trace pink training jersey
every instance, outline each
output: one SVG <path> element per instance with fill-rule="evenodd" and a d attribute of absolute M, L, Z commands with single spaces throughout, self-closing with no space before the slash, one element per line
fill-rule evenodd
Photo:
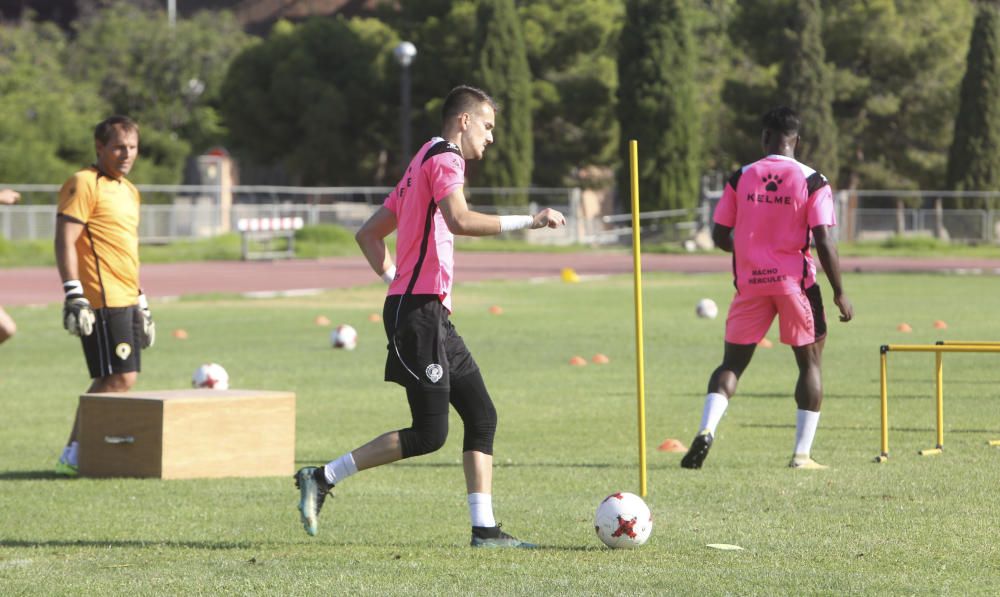
<path fill-rule="evenodd" d="M 454 238 L 437 206 L 442 199 L 464 184 L 465 162 L 458 146 L 436 136 L 423 145 L 410 162 L 402 179 L 384 201 L 383 206 L 394 213 L 397 221 L 396 276 L 389 288 L 388 295 L 416 294 L 437 294 L 444 307 L 451 312 L 451 292 L 454 268 Z"/>
<path fill-rule="evenodd" d="M 810 252 L 811 228 L 822 225 L 836 226 L 832 192 L 829 183 L 823 175 L 792 158 L 778 155 L 770 155 L 736 171 L 729 180 L 714 214 L 714 221 L 718 224 L 733 228 L 734 249 L 733 254 L 734 279 L 738 293 L 750 296 L 791 294 L 810 287 L 815 283 L 816 269 Z"/>

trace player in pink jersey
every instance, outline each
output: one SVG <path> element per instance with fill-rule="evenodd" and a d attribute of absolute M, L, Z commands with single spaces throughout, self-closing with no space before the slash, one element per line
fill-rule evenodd
<path fill-rule="evenodd" d="M 714 440 L 717 426 L 736 391 L 738 380 L 750 362 L 758 342 L 763 339 L 775 316 L 779 316 L 781 341 L 791 346 L 800 370 L 794 396 L 798 407 L 794 450 L 789 467 L 804 469 L 826 469 L 811 458 L 811 448 L 818 423 L 822 398 L 821 357 L 826 335 L 826 321 L 810 245 L 814 241 L 819 259 L 830 283 L 842 323 L 852 320 L 854 309 L 843 290 L 836 245 L 828 230 L 835 224 L 832 193 L 826 177 L 794 159 L 799 140 L 799 118 L 791 108 L 778 107 L 763 116 L 762 144 L 767 156 L 736 171 L 730 178 L 714 214 L 713 239 L 718 247 L 732 253 L 736 293 L 727 316 L 723 362 L 710 376 L 700 430 L 680 465 L 685 468 L 700 469 Z"/>
<path fill-rule="evenodd" d="M 497 415 L 476 363 L 451 322 L 454 235 L 485 236 L 511 230 L 564 227 L 566 218 L 556 210 L 544 209 L 533 216 L 493 216 L 469 210 L 464 194 L 465 160 L 480 160 L 492 141 L 497 106 L 492 98 L 480 89 L 461 85 L 452 90 L 444 101 L 442 134 L 424 144 L 410 162 L 399 184 L 355 236 L 370 266 L 390 285 L 383 309 L 383 320 L 389 344 L 384 378 L 405 387 L 413 421 L 409 428 L 387 432 L 324 466 L 302 468 L 295 474 L 301 497 L 299 505 L 303 526 L 309 535 L 316 535 L 318 515 L 329 489 L 359 471 L 434 451 L 444 445 L 448 432 L 449 404 L 455 407 L 464 425 L 463 464 L 472 529 L 472 547 L 535 547 L 500 530 L 492 509 L 492 454 Z M 395 264 L 387 252 L 384 239 L 395 230 L 397 235 Z"/>

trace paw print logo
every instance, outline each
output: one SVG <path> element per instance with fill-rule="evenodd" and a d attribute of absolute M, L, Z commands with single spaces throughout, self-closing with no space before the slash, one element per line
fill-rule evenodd
<path fill-rule="evenodd" d="M 783 181 L 779 176 L 770 173 L 765 177 L 761 179 L 765 184 L 765 189 L 772 192 L 777 191 L 779 186 Z"/>

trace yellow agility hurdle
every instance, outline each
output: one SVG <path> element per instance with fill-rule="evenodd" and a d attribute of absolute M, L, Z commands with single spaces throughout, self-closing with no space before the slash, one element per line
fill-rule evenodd
<path fill-rule="evenodd" d="M 895 344 L 881 345 L 880 350 L 881 433 L 881 454 L 874 459 L 879 463 L 887 461 L 889 455 L 888 438 L 887 355 L 889 351 L 904 352 L 934 352 L 936 357 L 935 361 L 936 377 L 936 447 L 922 450 L 917 453 L 923 456 L 942 454 L 944 438 L 943 379 L 943 353 L 1000 353 L 1000 342 L 992 341 L 939 341 L 932 345 L 911 345 Z M 989 440 L 988 444 L 992 446 L 1000 446 L 1000 440 Z"/>

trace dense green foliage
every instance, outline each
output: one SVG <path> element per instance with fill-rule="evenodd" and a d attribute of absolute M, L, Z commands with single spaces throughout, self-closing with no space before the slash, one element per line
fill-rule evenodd
<path fill-rule="evenodd" d="M 377 148 L 396 147 L 394 128 L 386 128 L 385 122 L 396 122 L 392 105 L 372 98 L 385 98 L 391 89 L 397 88 L 389 72 L 393 67 L 392 50 L 399 40 L 392 30 L 375 19 L 312 19 L 300 25 L 283 22 L 273 29 L 267 40 L 250 48 L 235 60 L 223 84 L 223 108 L 235 150 L 244 152 L 257 163 L 283 165 L 296 185 L 349 185 L 372 180 L 380 164 Z"/>
<path fill-rule="evenodd" d="M 384 5 L 378 17 L 399 33 L 400 38 L 414 43 L 418 52 L 410 68 L 414 114 L 412 123 L 414 144 L 421 144 L 429 138 L 441 132 L 441 109 L 444 97 L 450 89 L 460 84 L 473 84 L 475 34 L 476 30 L 476 2 L 472 0 L 400 0 L 398 9 Z M 400 105 L 398 84 L 386 100 L 392 106 Z M 398 66 L 393 72 L 393 77 L 399 77 Z"/>
<path fill-rule="evenodd" d="M 531 104 L 532 86 L 521 23 L 513 0 L 479 0 L 476 15 L 476 61 L 473 81 L 493 96 L 500 103 L 501 113 L 497 115 L 497 123 L 503 122 L 503 129 L 495 131 L 494 145 L 488 151 L 488 159 L 474 166 L 470 180 L 472 186 L 528 188 L 532 182 L 533 154 L 532 108 Z M 511 195 L 513 203 L 527 203 L 527 195 Z"/>
<path fill-rule="evenodd" d="M 80 81 L 99 81 L 99 94 L 115 113 L 128 114 L 142 126 L 142 159 L 137 161 L 131 179 L 148 183 L 178 183 L 189 154 L 203 152 L 224 140 L 224 133 L 218 112 L 222 80 L 232 59 L 250 43 L 250 37 L 241 30 L 231 14 L 202 12 L 189 19 L 180 19 L 173 29 L 164 26 L 165 18 L 161 12 L 145 10 L 130 2 L 116 0 L 102 10 L 80 18 L 66 65 L 67 72 Z"/>
<path fill-rule="evenodd" d="M 694 75 L 695 53 L 684 0 L 631 0 L 626 3 L 626 20 L 621 35 L 618 69 L 619 74 L 618 115 L 621 131 L 620 154 L 627 157 L 630 140 L 638 141 L 638 174 L 642 210 L 673 209 L 696 206 L 699 199 L 700 176 L 699 157 L 700 126 Z M 627 161 L 621 169 L 618 189 L 629 190 Z"/>
<path fill-rule="evenodd" d="M 787 48 L 778 81 L 779 91 L 784 103 L 796 109 L 803 123 L 800 133 L 801 143 L 795 157 L 824 173 L 828 179 L 836 180 L 838 171 L 837 132 L 832 113 L 834 91 L 830 66 L 826 62 L 822 38 L 822 20 L 819 0 L 795 0 L 785 31 Z"/>
<path fill-rule="evenodd" d="M 967 62 L 967 69 L 962 82 L 960 105 L 955 122 L 955 133 L 949 156 L 947 176 L 948 187 L 953 189 L 978 191 L 1000 189 L 1000 106 L 997 101 L 1000 94 L 1000 9 L 993 3 L 980 3 L 971 38 Z M 966 206 L 979 206 L 985 202 L 966 200 Z"/>
<path fill-rule="evenodd" d="M 167 27 L 163 10 L 153 10 L 122 0 L 103 2 L 99 10 L 83 12 L 71 36 L 47 24 L 3 25 L 0 47 L 0 134 L 5 141 L 0 149 L 0 180 L 21 183 L 61 183 L 75 170 L 92 162 L 94 149 L 92 134 L 95 124 L 112 113 L 128 114 L 139 122 L 141 129 L 141 156 L 129 178 L 138 183 L 179 183 L 188 157 L 223 142 L 225 132 L 217 112 L 221 82 L 231 59 L 249 43 L 251 37 L 241 31 L 231 13 L 200 13 L 190 19 L 179 20 L 174 30 Z"/>
<path fill-rule="evenodd" d="M 824 355 L 825 402 L 812 454 L 831 471 L 794 471 L 786 468 L 794 436 L 794 359 L 788 348 L 758 349 L 701 471 L 680 469 L 680 455 L 655 450 L 666 437 L 689 443 L 699 424 L 706 378 L 721 357 L 724 319 L 698 320 L 692 310 L 698 298 L 711 297 L 724 306 L 733 289 L 728 275 L 644 275 L 648 496 L 655 526 L 648 545 L 633 551 L 609 551 L 596 540 L 591 523 L 598 503 L 611 491 L 638 491 L 634 342 L 630 277 L 564 282 L 458 284 L 453 322 L 475 355 L 498 410 L 494 508 L 506 531 L 543 544 L 541 551 L 471 550 L 461 467 L 462 425 L 453 416 L 446 445 L 438 452 L 356 475 L 339 485 L 322 511 L 318 536 L 307 537 L 299 524 L 292 478 L 156 479 L 56 479 L 50 472 L 70 427 L 77 396 L 88 383 L 79 344 L 59 326 L 59 305 L 10 308 L 20 333 L 0 348 L 0 401 L 5 423 L 0 450 L 0 584 L 8 595 L 770 595 L 997 595 L 1000 591 L 995 523 L 1000 517 L 995 483 L 1000 450 L 985 443 L 1000 436 L 1000 415 L 990 391 L 1000 380 L 993 355 L 945 355 L 945 453 L 922 459 L 915 452 L 934 443 L 934 357 L 894 353 L 889 356 L 890 461 L 882 466 L 870 462 L 879 451 L 878 346 L 884 343 L 999 337 L 1000 324 L 989 301 L 968 301 L 957 309 L 953 296 L 984 297 L 996 292 L 993 276 L 849 275 L 844 280 L 859 316 L 849 324 L 832 323 Z M 136 390 L 185 389 L 195 366 L 213 360 L 226 366 L 234 387 L 296 392 L 296 466 L 314 465 L 336 457 L 381 432 L 408 424 L 409 414 L 402 388 L 382 382 L 386 344 L 381 324 L 367 321 L 381 307 L 385 286 L 376 280 L 370 286 L 282 300 L 183 299 L 152 304 L 161 337 L 146 354 Z M 318 315 L 356 326 L 361 340 L 355 351 L 332 351 L 326 329 L 313 323 Z M 570 356 L 608 354 L 610 364 L 569 367 Z M 738 544 L 744 551 L 718 552 L 706 544 Z M 913 324 L 910 335 L 895 331 L 900 320 Z M 188 331 L 186 341 L 171 337 L 177 327 Z M 948 330 L 934 330 L 934 319 L 947 320 Z M 504 306 L 502 316 L 488 313 L 493 304 Z"/>
<path fill-rule="evenodd" d="M 4 26 L 0 38 L 0 169 L 0 180 L 9 183 L 60 183 L 80 167 L 92 161 L 94 156 L 93 127 L 109 108 L 98 95 L 96 86 L 91 81 L 75 81 L 66 76 L 62 61 L 68 51 L 66 38 L 54 25 L 28 23 L 16 27 Z"/>
<path fill-rule="evenodd" d="M 696 55 L 695 75 L 699 116 L 701 127 L 701 163 L 704 174 L 715 174 L 715 187 L 735 167 L 738 159 L 727 150 L 731 143 L 734 133 L 738 133 L 732 122 L 732 112 L 724 93 L 728 80 L 745 70 L 745 61 L 734 44 L 728 28 L 738 8 L 738 0 L 705 0 L 691 3 L 689 14 Z M 758 128 L 756 123 L 751 123 L 751 128 Z M 749 153 L 752 159 L 754 155 L 752 147 Z"/>
<path fill-rule="evenodd" d="M 971 3 L 948 0 L 878 0 L 863 2 L 855 0 L 822 0 L 822 38 L 826 62 L 832 68 L 833 114 L 837 129 L 839 175 L 831 181 L 838 187 L 879 189 L 894 188 L 943 188 L 946 161 L 971 23 Z M 759 116 L 778 99 L 778 76 L 786 59 L 786 37 L 772 33 L 791 16 L 796 0 L 744 0 L 730 21 L 729 33 L 738 55 L 724 85 L 725 109 L 721 116 L 730 124 L 724 151 L 742 164 L 760 156 Z"/>
<path fill-rule="evenodd" d="M 534 79 L 533 117 L 535 156 L 533 182 L 540 186 L 605 186 L 611 182 L 603 170 L 618 163 L 618 122 L 614 108 L 617 85 L 616 53 L 619 33 L 624 15 L 623 3 L 600 0 L 527 0 L 519 3 L 527 53 Z"/>
<path fill-rule="evenodd" d="M 506 40 L 493 56 L 529 65 L 530 109 L 509 107 L 491 154 L 501 169 L 508 151 L 529 164 L 531 185 L 608 185 L 628 165 L 624 145 L 635 130 L 622 130 L 621 118 L 641 116 L 631 105 L 645 104 L 688 116 L 671 124 L 649 121 L 644 131 L 666 145 L 689 144 L 677 154 L 643 141 L 641 153 L 678 172 L 643 172 L 671 180 L 675 190 L 644 193 L 644 199 L 690 193 L 691 180 L 707 174 L 717 181 L 734 167 L 759 157 L 759 115 L 780 101 L 792 101 L 819 135 L 805 134 L 802 157 L 828 174 L 837 188 L 945 188 L 963 73 L 971 72 L 967 85 L 980 84 L 969 41 L 974 17 L 973 0 L 681 0 L 653 3 L 660 10 L 683 10 L 684 19 L 671 23 L 672 34 L 641 15 L 626 26 L 625 3 L 618 0 L 513 0 L 487 28 L 477 23 L 477 13 L 497 0 L 405 0 L 381 4 L 370 19 L 321 18 L 298 24 L 279 23 L 263 41 L 253 44 L 228 13 L 205 13 L 181 20 L 171 33 L 159 3 L 101 0 L 82 13 L 71 34 L 29 22 L 0 24 L 0 129 L 6 141 L 0 152 L 0 181 L 58 183 L 93 154 L 88 130 L 111 110 L 129 112 L 143 123 L 143 153 L 133 176 L 140 182 L 179 182 L 183 159 L 225 139 L 240 160 L 244 181 L 358 185 L 395 183 L 399 159 L 399 69 L 390 52 L 399 40 L 413 41 L 419 52 L 412 66 L 413 138 L 416 144 L 440 131 L 440 100 L 454 84 L 484 84 L 480 49 L 491 40 Z M 636 77 L 644 78 L 641 39 L 669 41 L 656 59 L 671 76 L 650 72 L 651 79 L 619 81 L 617 56 L 631 52 Z M 502 23 L 516 14 L 523 43 Z M 516 131 L 531 122 L 527 140 Z M 515 90 L 488 89 L 499 96 Z"/>
<path fill-rule="evenodd" d="M 840 0 L 824 3 L 824 38 L 827 60 L 835 64 L 835 117 L 838 125 L 841 166 L 838 186 L 855 188 L 940 189 L 945 187 L 944 176 L 964 62 L 972 20 L 971 3 L 948 0 L 880 0 L 868 2 Z"/>
<path fill-rule="evenodd" d="M 604 186 L 610 182 L 601 169 L 618 165 L 618 126 L 614 108 L 617 77 L 615 58 L 623 11 L 621 3 L 604 0 L 519 0 L 517 4 L 532 81 L 533 184 L 541 186 L 584 185 Z M 415 113 L 413 124 L 416 141 L 440 133 L 440 104 L 447 91 L 458 84 L 482 84 L 476 76 L 476 1 L 401 0 L 398 10 L 385 6 L 377 15 L 418 48 L 418 54 L 411 68 Z M 498 123 L 498 142 L 489 153 L 499 150 L 509 134 L 506 113 Z M 386 101 L 394 106 L 400 102 L 395 91 Z"/>

